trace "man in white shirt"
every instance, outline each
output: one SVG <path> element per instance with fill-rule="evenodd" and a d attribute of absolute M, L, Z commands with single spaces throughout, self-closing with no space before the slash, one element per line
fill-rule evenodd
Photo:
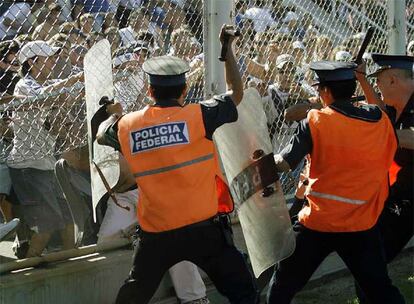
<path fill-rule="evenodd" d="M 74 248 L 74 228 L 71 212 L 58 185 L 53 171 L 56 160 L 53 155 L 55 138 L 48 131 L 46 120 L 50 106 L 62 98 L 66 100 L 67 96 L 60 97 L 50 97 L 29 103 L 25 101 L 12 116 L 14 134 L 13 143 L 13 148 L 7 159 L 14 190 L 20 203 L 23 207 L 23 219 L 33 232 L 26 257 L 40 256 L 48 243 L 52 232 L 59 229 L 61 235 L 64 249 Z M 32 41 L 23 46 L 19 54 L 19 60 L 22 66 L 22 79 L 16 84 L 14 95 L 26 98 L 41 96 L 68 87 L 81 80 L 81 75 L 76 75 L 72 78 L 62 81 L 48 79 L 56 63 L 56 59 L 59 49 L 52 47 L 44 41 Z"/>

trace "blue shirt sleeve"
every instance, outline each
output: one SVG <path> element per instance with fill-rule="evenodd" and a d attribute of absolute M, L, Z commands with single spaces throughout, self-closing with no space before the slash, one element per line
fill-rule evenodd
<path fill-rule="evenodd" d="M 309 126 L 308 119 L 303 119 L 299 124 L 296 130 L 294 135 L 291 139 L 289 143 L 280 153 L 283 158 L 289 165 L 293 171 L 301 161 L 306 155 L 311 153 L 313 144 Z"/>
<path fill-rule="evenodd" d="M 236 106 L 229 95 L 221 95 L 219 96 L 215 96 L 214 99 L 207 102 L 201 103 L 201 107 L 203 120 L 206 133 L 206 138 L 211 140 L 214 133 L 217 128 L 226 123 L 230 123 L 236 121 L 238 117 L 237 107 Z"/>

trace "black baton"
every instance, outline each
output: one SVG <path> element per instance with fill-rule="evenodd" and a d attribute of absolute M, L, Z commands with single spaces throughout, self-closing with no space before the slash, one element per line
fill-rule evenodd
<path fill-rule="evenodd" d="M 229 43 L 229 40 L 230 36 L 236 36 L 236 37 L 240 35 L 240 32 L 237 30 L 232 33 L 226 31 L 224 34 L 223 41 L 224 39 L 221 49 L 220 57 L 218 59 L 223 62 L 226 61 L 226 57 Z"/>
<path fill-rule="evenodd" d="M 363 54 L 364 54 L 373 36 L 375 30 L 372 26 L 368 28 L 367 32 L 360 48 L 356 58 L 354 62 L 358 65 L 362 63 Z"/>

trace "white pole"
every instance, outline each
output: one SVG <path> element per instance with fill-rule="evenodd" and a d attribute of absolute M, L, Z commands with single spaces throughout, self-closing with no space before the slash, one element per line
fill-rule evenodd
<path fill-rule="evenodd" d="M 389 54 L 400 55 L 406 54 L 406 21 L 405 4 L 405 0 L 388 0 L 387 4 L 388 6 L 388 24 L 389 34 L 388 38 L 389 44 L 388 50 Z"/>
<path fill-rule="evenodd" d="M 224 76 L 224 64 L 218 60 L 220 54 L 221 46 L 219 39 L 218 39 L 221 27 L 224 23 L 231 24 L 233 21 L 233 0 L 204 0 L 203 22 L 204 35 L 204 55 L 205 77 L 205 98 L 208 99 L 217 94 L 224 93 L 226 86 Z"/>

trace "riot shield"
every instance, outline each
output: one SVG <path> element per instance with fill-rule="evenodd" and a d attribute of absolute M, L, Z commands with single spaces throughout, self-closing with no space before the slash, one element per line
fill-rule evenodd
<path fill-rule="evenodd" d="M 108 191 L 107 187 L 113 188 L 118 181 L 120 173 L 118 152 L 111 147 L 99 145 L 92 136 L 92 130 L 91 121 L 94 115 L 100 108 L 99 102 L 102 97 L 106 96 L 111 100 L 114 95 L 114 90 L 112 70 L 112 62 L 110 46 L 108 40 L 104 39 L 95 44 L 88 52 L 85 56 L 84 61 L 85 85 L 86 104 L 87 108 L 88 136 L 91 176 L 92 198 L 94 214 L 94 218 L 96 221 L 96 214 L 95 209 L 101 199 Z"/>
<path fill-rule="evenodd" d="M 226 176 L 233 196 L 246 243 L 254 274 L 257 278 L 266 270 L 281 260 L 287 257 L 294 251 L 295 241 L 290 219 L 280 183 L 275 172 L 271 143 L 268 132 L 266 116 L 261 103 L 260 96 L 256 89 L 251 88 L 245 90 L 243 99 L 238 108 L 239 117 L 237 122 L 223 125 L 215 132 L 214 139 L 218 149 Z M 273 175 L 274 179 L 269 178 L 269 174 Z M 265 180 L 272 182 L 265 185 Z"/>

